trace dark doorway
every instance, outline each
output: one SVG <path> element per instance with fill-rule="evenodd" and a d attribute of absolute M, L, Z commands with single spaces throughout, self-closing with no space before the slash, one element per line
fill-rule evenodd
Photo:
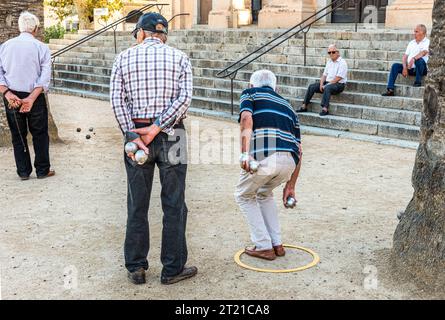
<path fill-rule="evenodd" d="M 253 23 L 258 23 L 258 17 L 259 13 L 262 8 L 262 0 L 253 0 L 251 1 L 252 19 Z"/>
<path fill-rule="evenodd" d="M 357 9 L 356 0 L 348 0 L 344 5 L 340 7 L 333 10 L 332 15 L 331 23 L 351 23 L 355 22 L 356 16 L 356 11 L 358 11 L 358 17 L 360 22 L 363 22 L 366 17 L 369 13 L 365 13 L 364 10 L 367 6 L 375 6 L 378 10 L 378 23 L 384 23 L 386 15 L 386 7 L 388 4 L 388 0 L 362 0 L 360 4 L 360 8 Z"/>
<path fill-rule="evenodd" d="M 200 0 L 200 20 L 199 24 L 208 24 L 208 22 L 209 14 L 212 9 L 212 0 Z"/>

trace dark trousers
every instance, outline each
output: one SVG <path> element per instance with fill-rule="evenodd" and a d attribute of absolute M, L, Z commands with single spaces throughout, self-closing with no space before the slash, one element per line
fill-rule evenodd
<path fill-rule="evenodd" d="M 310 104 L 312 98 L 315 93 L 323 93 L 322 97 L 321 106 L 324 107 L 328 108 L 329 106 L 331 95 L 340 94 L 343 90 L 344 92 L 345 84 L 341 83 L 330 84 L 326 86 L 325 87 L 323 92 L 320 91 L 320 82 L 315 82 L 317 83 L 310 84 L 308 88 L 305 96 L 304 103 L 306 106 Z M 323 83 L 326 85 L 328 82 Z"/>
<path fill-rule="evenodd" d="M 125 162 L 128 186 L 127 203 L 128 217 L 124 250 L 126 267 L 131 273 L 141 268 L 148 269 L 149 233 L 148 213 L 152 188 L 155 165 L 160 169 L 161 199 L 163 214 L 163 223 L 161 253 L 161 261 L 163 265 L 162 276 L 170 277 L 179 274 L 183 269 L 187 260 L 186 230 L 187 214 L 187 208 L 185 202 L 185 184 L 187 167 L 186 138 L 184 127 L 181 123 L 175 130 L 175 135 L 171 136 L 161 132 L 148 147 L 150 152 L 148 161 L 142 166 L 136 164 L 125 155 Z M 138 128 L 146 126 L 137 124 Z"/>
<path fill-rule="evenodd" d="M 423 60 L 422 58 L 415 61 L 415 66 L 417 67 L 408 70 L 408 74 L 411 76 L 415 76 L 415 84 L 421 84 L 422 78 L 422 77 L 427 75 L 427 66 L 424 59 Z M 396 80 L 399 74 L 401 74 L 403 70 L 403 64 L 397 63 L 396 63 L 392 65 L 392 66 L 389 77 L 388 82 L 387 88 L 393 90 L 394 90 Z"/>
<path fill-rule="evenodd" d="M 31 133 L 35 155 L 34 167 L 35 167 L 37 176 L 43 176 L 49 173 L 50 167 L 49 146 L 48 123 L 48 110 L 46 102 L 45 95 L 41 94 L 35 101 L 31 110 L 29 113 L 19 113 L 18 109 L 8 109 L 8 101 L 4 98 L 4 103 L 6 107 L 7 120 L 11 133 L 15 159 L 17 170 L 17 174 L 22 177 L 29 176 L 32 172 L 32 167 L 30 154 L 27 139 L 28 130 Z M 22 92 L 13 92 L 15 95 L 22 99 L 27 97 L 30 93 Z"/>

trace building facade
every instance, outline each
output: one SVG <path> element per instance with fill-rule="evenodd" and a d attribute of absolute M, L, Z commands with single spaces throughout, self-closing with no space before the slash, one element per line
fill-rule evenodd
<path fill-rule="evenodd" d="M 190 16 L 179 18 L 181 26 L 177 21 L 175 27 L 189 28 L 195 25 L 206 25 L 210 28 L 234 28 L 251 25 L 266 29 L 277 28 L 288 28 L 306 19 L 322 8 L 333 5 L 332 0 L 170 0 L 172 14 L 184 12 L 190 13 Z M 432 11 L 434 0 L 361 0 L 358 8 L 355 0 L 350 0 L 319 21 L 322 23 L 354 23 L 357 16 L 360 22 L 369 22 L 383 24 L 388 28 L 411 28 L 416 24 L 422 23 L 430 27 L 432 26 Z"/>
<path fill-rule="evenodd" d="M 341 0 L 160 0 L 156 1 L 146 0 L 127 0 L 122 11 L 116 14 L 114 18 L 106 22 L 102 21 L 100 16 L 95 17 L 94 27 L 96 30 L 113 21 L 125 16 L 130 12 L 149 4 L 157 4 L 164 3 L 169 5 L 162 7 L 161 13 L 170 19 L 179 14 L 187 13 L 187 16 L 178 16 L 172 20 L 171 25 L 172 29 L 185 29 L 200 25 L 204 25 L 212 29 L 236 28 L 249 26 L 266 29 L 288 28 L 295 25 L 311 16 L 316 12 L 324 8 L 330 9 L 338 4 L 344 3 L 317 22 L 321 24 L 353 23 L 357 19 L 363 23 L 371 23 L 390 28 L 411 29 L 414 25 L 422 23 L 431 29 L 432 23 L 432 11 L 434 0 L 361 0 L 357 6 L 358 0 L 351 0 L 347 1 Z M 45 27 L 57 23 L 47 7 L 45 13 Z M 126 30 L 125 25 L 118 26 L 118 30 Z M 158 7 L 154 7 L 152 11 L 157 11 Z M 70 20 L 77 19 L 74 15 Z M 36 2 L 29 0 L 25 2 Z"/>

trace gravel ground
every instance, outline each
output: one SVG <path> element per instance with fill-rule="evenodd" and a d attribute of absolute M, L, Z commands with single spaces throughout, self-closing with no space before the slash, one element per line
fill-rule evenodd
<path fill-rule="evenodd" d="M 298 273 L 276 274 L 259 273 L 240 268 L 233 261 L 234 254 L 249 243 L 247 224 L 233 198 L 234 187 L 239 176 L 237 123 L 190 117 L 186 120 L 192 152 L 187 182 L 189 264 L 199 266 L 199 276 L 172 286 L 162 286 L 159 281 L 161 266 L 159 259 L 162 216 L 158 174 L 155 179 L 150 211 L 151 247 L 146 285 L 134 286 L 127 281 L 123 258 L 123 244 L 126 220 L 126 178 L 122 158 L 122 139 L 108 102 L 58 95 L 50 95 L 51 106 L 63 143 L 51 146 L 52 166 L 58 172 L 54 178 L 43 180 L 33 179 L 23 182 L 16 177 L 11 148 L 0 149 L 0 193 L 1 209 L 0 244 L 1 298 L 6 299 L 394 299 L 435 298 L 431 294 L 408 284 L 396 282 L 385 261 L 392 244 L 392 236 L 398 221 L 396 215 L 405 208 L 413 193 L 410 181 L 416 151 L 362 142 L 317 136 L 303 136 L 304 156 L 301 175 L 297 188 L 298 206 L 290 211 L 279 204 L 283 238 L 286 243 L 308 247 L 319 254 L 321 261 L 316 267 Z M 243 261 L 256 266 L 271 268 L 292 268 L 307 263 L 311 258 L 302 252 L 288 251 L 288 255 L 273 262 L 263 262 L 243 257 Z M 91 140 L 84 139 L 90 127 L 94 128 Z M 209 137 L 223 137 L 210 143 Z M 276 190 L 278 201 L 282 190 Z M 75 132 L 78 127 L 83 128 L 81 133 Z"/>

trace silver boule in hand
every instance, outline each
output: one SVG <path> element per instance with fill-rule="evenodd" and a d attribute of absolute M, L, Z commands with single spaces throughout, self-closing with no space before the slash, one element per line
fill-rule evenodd
<path fill-rule="evenodd" d="M 257 172 L 259 167 L 259 162 L 255 160 L 251 160 L 249 163 L 250 170 L 253 172 Z"/>
<path fill-rule="evenodd" d="M 287 208 L 294 208 L 296 205 L 296 199 L 290 196 L 289 196 L 286 201 L 285 206 Z"/>
<path fill-rule="evenodd" d="M 126 154 L 132 153 L 134 154 L 138 151 L 138 147 L 136 143 L 132 142 L 129 142 L 125 144 L 125 150 Z"/>
<path fill-rule="evenodd" d="M 135 158 L 136 162 L 140 165 L 143 165 L 148 159 L 148 155 L 142 150 L 138 150 L 135 154 Z"/>

